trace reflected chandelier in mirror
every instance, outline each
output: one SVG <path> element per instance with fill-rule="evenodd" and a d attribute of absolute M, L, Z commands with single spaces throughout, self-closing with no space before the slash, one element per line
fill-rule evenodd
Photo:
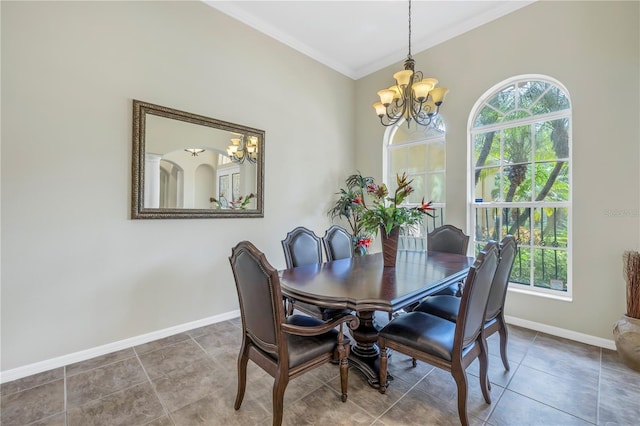
<path fill-rule="evenodd" d="M 263 217 L 264 157 L 265 131 L 248 127 L 133 99 L 132 213 L 132 219 L 191 218 Z"/>

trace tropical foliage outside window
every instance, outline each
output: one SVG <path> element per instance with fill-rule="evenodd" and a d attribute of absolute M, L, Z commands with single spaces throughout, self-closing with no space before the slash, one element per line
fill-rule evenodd
<path fill-rule="evenodd" d="M 472 115 L 470 140 L 472 160 L 471 173 L 470 216 L 476 253 L 489 239 L 500 240 L 506 233 L 516 236 L 519 246 L 510 281 L 519 287 L 547 293 L 570 295 L 571 264 L 568 254 L 570 249 L 571 211 L 570 163 L 571 159 L 571 106 L 567 92 L 556 82 L 541 76 L 526 76 L 508 80 L 479 100 Z"/>
<path fill-rule="evenodd" d="M 419 206 L 422 200 L 430 200 L 434 209 L 434 218 L 425 218 L 421 225 L 404 228 L 404 236 L 400 242 L 400 248 L 412 248 L 425 249 L 425 241 L 426 231 L 444 222 L 445 192 L 445 125 L 439 117 L 435 117 L 431 125 L 425 127 L 412 122 L 410 127 L 403 121 L 390 128 L 388 140 L 385 145 L 386 153 L 385 182 L 391 193 L 397 189 L 397 176 L 406 175 L 414 190 L 404 203 L 409 206 Z"/>

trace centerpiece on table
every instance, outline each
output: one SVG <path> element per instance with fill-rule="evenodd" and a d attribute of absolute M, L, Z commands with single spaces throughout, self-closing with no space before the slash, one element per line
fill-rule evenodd
<path fill-rule="evenodd" d="M 421 223 L 424 215 L 433 216 L 431 202 L 425 203 L 424 198 L 418 206 L 403 206 L 402 204 L 413 191 L 411 186 L 412 180 L 407 180 L 406 172 L 401 175 L 396 175 L 397 186 L 392 197 L 385 184 L 376 185 L 372 184 L 367 187 L 367 193 L 374 197 L 372 208 L 365 207 L 361 220 L 361 226 L 364 231 L 376 234 L 380 231 L 382 239 L 382 245 L 385 267 L 395 266 L 399 233 L 401 227 L 407 225 L 415 225 Z"/>
<path fill-rule="evenodd" d="M 407 179 L 406 172 L 401 175 L 397 175 L 397 187 L 391 197 L 385 184 L 376 184 L 373 178 L 356 174 L 349 177 L 347 181 L 348 190 L 340 190 L 341 197 L 332 210 L 328 211 L 333 217 L 342 216 L 347 218 L 352 229 L 354 236 L 366 236 L 370 241 L 371 237 L 381 233 L 384 262 L 385 267 L 395 266 L 399 233 L 402 226 L 420 224 L 425 214 L 433 218 L 431 202 L 425 203 L 424 198 L 420 204 L 415 206 L 402 205 L 413 190 L 411 186 L 412 180 Z M 372 206 L 367 204 L 365 195 L 372 197 Z"/>

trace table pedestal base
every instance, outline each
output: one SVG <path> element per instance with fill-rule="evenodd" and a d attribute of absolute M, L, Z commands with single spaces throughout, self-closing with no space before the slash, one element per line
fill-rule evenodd
<path fill-rule="evenodd" d="M 380 386 L 379 377 L 379 349 L 376 343 L 378 335 L 378 328 L 375 322 L 373 311 L 364 311 L 356 313 L 360 320 L 360 326 L 351 332 L 356 343 L 351 348 L 349 359 L 350 364 L 362 372 L 371 386 L 377 388 Z M 387 380 L 394 380 L 391 375 L 387 373 Z"/>

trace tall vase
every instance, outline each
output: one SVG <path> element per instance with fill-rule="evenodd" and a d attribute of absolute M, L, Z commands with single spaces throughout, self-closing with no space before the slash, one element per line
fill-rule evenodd
<path fill-rule="evenodd" d="M 380 230 L 382 242 L 382 249 L 384 261 L 384 267 L 395 267 L 396 263 L 397 250 L 398 244 L 399 230 L 399 226 L 392 229 L 389 235 L 387 235 L 385 230 L 382 226 Z"/>
<path fill-rule="evenodd" d="M 640 372 L 640 319 L 634 318 L 623 314 L 623 317 L 614 324 L 613 332 L 616 348 L 621 360 L 630 368 Z"/>

